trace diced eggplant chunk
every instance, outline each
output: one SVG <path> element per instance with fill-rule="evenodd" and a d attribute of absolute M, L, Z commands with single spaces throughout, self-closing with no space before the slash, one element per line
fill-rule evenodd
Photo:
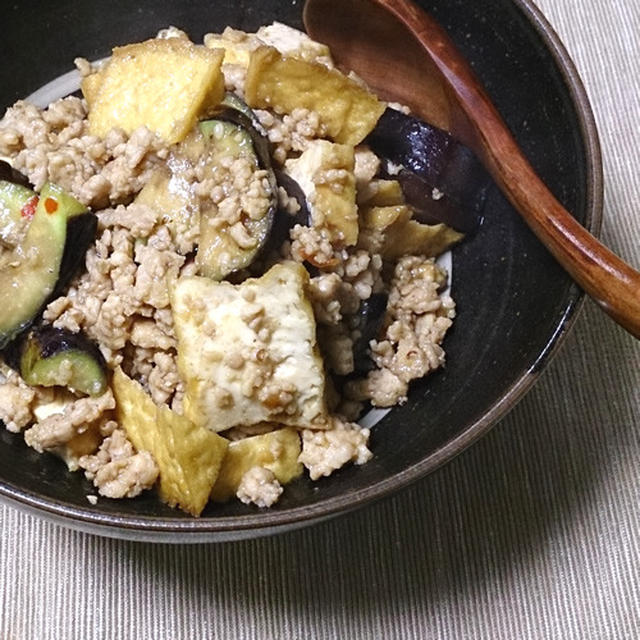
<path fill-rule="evenodd" d="M 213 279 L 220 280 L 251 265 L 263 251 L 271 234 L 278 202 L 277 183 L 272 167 L 268 140 L 256 127 L 257 120 L 250 109 L 238 97 L 228 93 L 221 110 L 217 112 L 214 119 L 204 121 L 200 123 L 200 130 L 208 140 L 214 154 L 234 158 L 245 158 L 256 168 L 266 171 L 269 188 L 269 193 L 264 210 L 258 218 L 245 217 L 243 225 L 251 241 L 246 247 L 242 247 L 231 237 L 229 226 L 213 224 L 211 215 L 204 214 L 201 218 L 200 226 L 201 232 L 196 262 L 200 273 Z"/>
<path fill-rule="evenodd" d="M 276 181 L 272 166 L 270 145 L 266 135 L 262 133 L 262 127 L 258 128 L 259 123 L 250 108 L 235 95 L 232 104 L 238 103 L 245 106 L 240 108 L 233 106 L 224 108 L 216 114 L 215 119 L 232 123 L 241 127 L 248 133 L 251 138 L 258 164 L 263 169 L 267 171 L 267 178 L 272 187 L 276 187 Z"/>
<path fill-rule="evenodd" d="M 480 192 L 472 205 L 473 209 L 466 208 L 454 200 L 438 188 L 433 187 L 428 181 L 406 169 L 402 169 L 394 177 L 400 184 L 406 200 L 412 207 L 414 219 L 422 224 L 433 225 L 444 223 L 450 227 L 462 233 L 467 234 L 476 232 L 482 221 L 482 208 L 486 194 L 486 189 Z"/>
<path fill-rule="evenodd" d="M 72 391 L 92 396 L 98 396 L 105 392 L 107 387 L 106 364 L 97 346 L 80 333 L 75 334 L 63 329 L 59 329 L 46 325 L 30 331 L 22 346 L 20 361 L 20 374 L 27 384 L 35 386 L 64 386 Z"/>
<path fill-rule="evenodd" d="M 216 153 L 222 156 L 229 156 L 238 157 L 247 156 L 254 153 L 252 145 L 251 135 L 241 126 L 231 122 L 218 118 L 199 122 L 199 129 L 206 139 L 215 147 Z"/>
<path fill-rule="evenodd" d="M 387 293 L 375 293 L 370 296 L 370 298 L 362 302 L 355 318 L 355 328 L 360 334 L 353 347 L 354 361 L 354 373 L 365 374 L 375 367 L 370 355 L 369 346 L 370 341 L 377 338 L 383 326 L 388 297 Z"/>
<path fill-rule="evenodd" d="M 95 215 L 87 211 L 86 207 L 55 185 L 45 184 L 23 240 L 12 250 L 0 253 L 0 349 L 4 348 L 8 342 L 30 325 L 45 303 L 57 292 L 64 288 L 83 260 L 86 251 L 95 234 L 97 222 Z"/>
<path fill-rule="evenodd" d="M 427 223 L 442 222 L 460 231 L 467 232 L 477 229 L 491 179 L 471 150 L 454 139 L 449 134 L 418 119 L 388 107 L 366 141 L 375 153 L 401 168 L 399 173 L 388 172 L 401 182 L 407 201 L 417 211 L 416 220 Z"/>

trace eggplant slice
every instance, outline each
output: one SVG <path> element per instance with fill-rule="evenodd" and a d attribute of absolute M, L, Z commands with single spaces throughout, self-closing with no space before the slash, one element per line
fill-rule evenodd
<path fill-rule="evenodd" d="M 201 234 L 196 261 L 200 273 L 213 279 L 220 280 L 251 265 L 263 251 L 270 237 L 276 213 L 278 200 L 278 186 L 271 164 L 270 150 L 268 140 L 257 129 L 252 118 L 248 114 L 252 111 L 245 105 L 246 109 L 224 106 L 212 119 L 200 122 L 200 130 L 212 147 L 213 152 L 237 158 L 246 157 L 257 167 L 266 171 L 270 192 L 263 213 L 257 218 L 243 221 L 244 226 L 253 241 L 251 246 L 246 248 L 240 247 L 229 234 L 229 228 L 213 226 L 211 217 L 205 214 L 201 217 Z M 241 103 L 240 99 L 236 97 L 234 103 Z"/>
<path fill-rule="evenodd" d="M 377 155 L 387 160 L 386 173 L 400 182 L 407 201 L 415 210 L 415 219 L 420 222 L 430 224 L 442 222 L 464 234 L 476 231 L 482 220 L 482 213 L 488 188 L 492 183 L 490 176 L 470 149 L 457 141 L 446 132 L 411 116 L 387 107 L 374 129 L 365 141 Z"/>
<path fill-rule="evenodd" d="M 0 349 L 4 348 L 13 338 L 29 327 L 46 303 L 64 289 L 84 260 L 85 253 L 95 236 L 98 218 L 78 201 L 58 187 L 52 184 L 45 184 L 33 209 L 29 211 L 30 222 L 22 240 L 12 249 L 0 253 Z M 13 217 L 24 214 L 24 206 L 19 214 L 13 213 Z M 10 223 L 13 219 L 10 214 L 7 219 Z"/>
<path fill-rule="evenodd" d="M 34 386 L 64 386 L 74 392 L 97 397 L 107 390 L 107 370 L 105 361 L 97 346 L 81 333 L 75 334 L 67 330 L 55 328 L 50 325 L 44 325 L 31 331 L 21 345 L 19 361 L 20 374 L 27 384 Z"/>

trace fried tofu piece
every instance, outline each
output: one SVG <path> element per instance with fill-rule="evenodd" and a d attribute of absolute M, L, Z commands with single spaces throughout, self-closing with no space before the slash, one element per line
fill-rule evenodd
<path fill-rule="evenodd" d="M 303 471 L 303 465 L 297 461 L 301 451 L 301 443 L 299 433 L 294 428 L 283 428 L 272 432 L 231 442 L 211 494 L 211 499 L 217 502 L 224 502 L 231 498 L 235 495 L 244 474 L 255 466 L 260 466 L 271 470 L 280 484 L 284 485 L 301 475 Z"/>
<path fill-rule="evenodd" d="M 221 71 L 210 89 L 202 104 L 198 117 L 202 118 L 206 117 L 215 112 L 225 93 L 225 78 Z"/>
<path fill-rule="evenodd" d="M 226 439 L 202 427 L 197 426 L 188 419 L 175 413 L 167 407 L 157 407 L 151 398 L 138 383 L 130 378 L 119 367 L 113 375 L 113 390 L 116 401 L 116 418 L 137 450 L 151 452 L 160 471 L 159 482 L 159 493 L 162 500 L 171 506 L 177 506 L 194 516 L 199 515 L 206 505 L 222 464 L 229 443 Z"/>
<path fill-rule="evenodd" d="M 224 34 L 220 35 L 214 34 L 206 34 L 204 42 L 206 47 L 213 49 L 219 49 L 224 51 L 224 58 L 223 63 L 241 66 L 247 68 L 249 63 L 252 51 L 258 47 L 260 43 L 253 34 L 244 34 L 243 38 L 238 37 L 234 38 Z M 234 30 L 233 33 L 239 33 Z"/>
<path fill-rule="evenodd" d="M 111 59 L 103 70 L 97 74 L 99 79 L 86 80 L 83 89 L 90 98 L 89 127 L 92 134 L 104 138 L 110 130 L 117 127 L 129 134 L 142 125 L 161 136 L 170 145 L 182 140 L 193 126 L 203 107 L 222 100 L 224 88 L 220 69 L 224 53 L 191 43 L 181 38 L 153 39 L 143 42 L 115 48 Z"/>
<path fill-rule="evenodd" d="M 428 257 L 436 257 L 458 242 L 463 239 L 464 235 L 442 223 L 434 225 L 427 225 L 411 219 L 412 211 L 407 205 L 397 205 L 382 207 L 371 207 L 364 210 L 362 214 L 364 226 L 384 233 L 384 241 L 380 252 L 383 258 L 390 259 L 396 259 L 404 255 L 420 255 Z"/>
<path fill-rule="evenodd" d="M 224 49 L 225 53 L 224 64 L 232 64 L 247 68 L 249 64 L 251 53 L 260 46 L 268 45 L 278 50 L 281 54 L 300 58 L 310 61 L 318 60 L 331 64 L 331 58 L 329 48 L 325 45 L 314 41 L 305 33 L 281 23 L 275 22 L 270 25 L 260 27 L 256 33 L 247 33 L 228 27 L 220 34 L 207 34 L 203 40 L 206 47 Z"/>
<path fill-rule="evenodd" d="M 81 90 L 90 110 L 95 102 L 99 92 L 104 76 L 104 71 L 101 70 L 84 77 L 81 81 Z"/>
<path fill-rule="evenodd" d="M 281 54 L 300 58 L 310 61 L 321 60 L 331 64 L 331 57 L 329 48 L 325 45 L 315 41 L 309 37 L 306 33 L 279 22 L 274 22 L 270 25 L 261 26 L 256 33 L 257 38 L 265 44 L 276 48 Z"/>
<path fill-rule="evenodd" d="M 289 114 L 295 109 L 302 108 L 317 112 L 329 138 L 336 142 L 353 146 L 359 144 L 375 126 L 386 105 L 364 88 L 335 69 L 330 69 L 323 65 L 291 56 L 284 57 L 273 47 L 260 47 L 251 53 L 245 87 L 245 98 L 248 105 L 255 108 L 270 108 L 281 114 Z"/>
<path fill-rule="evenodd" d="M 313 226 L 328 229 L 332 242 L 349 246 L 356 245 L 358 237 L 358 211 L 356 205 L 356 189 L 354 173 L 354 150 L 352 146 L 333 143 L 325 140 L 313 140 L 299 158 L 286 161 L 285 170 L 300 186 L 305 195 L 312 220 Z"/>
<path fill-rule="evenodd" d="M 387 232 L 384 244 L 381 253 L 384 258 L 391 259 L 397 259 L 405 255 L 419 255 L 427 257 L 436 257 L 463 239 L 464 235 L 442 223 L 434 225 L 426 225 L 410 219 L 403 225 L 392 226 Z"/>
<path fill-rule="evenodd" d="M 104 78 L 104 70 L 100 70 L 83 78 L 81 82 L 81 90 L 90 110 L 95 102 Z M 214 111 L 220 102 L 221 98 L 224 94 L 225 88 L 224 76 L 220 73 L 211 88 L 201 107 L 200 116 L 205 116 L 210 112 Z"/>
<path fill-rule="evenodd" d="M 178 368 L 185 383 L 184 414 L 198 425 L 216 431 L 222 431 L 234 426 L 271 422 L 291 426 L 318 428 L 327 428 L 327 412 L 324 395 L 325 385 L 323 362 L 317 346 L 315 317 L 305 290 L 308 283 L 308 274 L 302 265 L 292 262 L 276 264 L 262 277 L 249 279 L 238 285 L 197 276 L 180 278 L 170 286 L 172 312 L 178 341 Z"/>
<path fill-rule="evenodd" d="M 401 205 L 405 203 L 405 198 L 400 184 L 397 180 L 379 179 L 374 179 L 362 190 L 357 193 L 357 201 L 359 206 L 378 207 Z"/>
<path fill-rule="evenodd" d="M 372 206 L 364 207 L 361 211 L 362 222 L 364 227 L 377 230 L 385 233 L 392 225 L 404 225 L 411 219 L 412 213 L 411 209 L 405 204 L 397 204 L 386 206 Z"/>

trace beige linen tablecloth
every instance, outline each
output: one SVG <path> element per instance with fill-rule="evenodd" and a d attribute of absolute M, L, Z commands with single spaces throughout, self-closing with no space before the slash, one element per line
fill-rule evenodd
<path fill-rule="evenodd" d="M 75 533 L 0 505 L 0 640 L 120 638 L 161 639 L 211 638 L 413 638 L 511 640 L 540 639 L 615 640 L 640 638 L 640 345 L 588 303 L 573 332 L 536 387 L 496 429 L 452 463 L 399 496 L 344 518 L 279 537 L 227 544 L 179 547 L 130 543 Z M 640 1 L 539 0 L 539 5 L 559 32 L 583 77 L 595 111 L 603 144 L 606 190 L 604 241 L 629 261 L 640 267 Z"/>

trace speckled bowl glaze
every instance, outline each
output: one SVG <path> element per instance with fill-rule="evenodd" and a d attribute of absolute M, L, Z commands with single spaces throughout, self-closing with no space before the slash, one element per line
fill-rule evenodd
<path fill-rule="evenodd" d="M 350 467 L 314 484 L 304 477 L 288 486 L 280 502 L 267 512 L 235 502 L 209 506 L 198 520 L 162 505 L 152 491 L 131 501 L 100 499 L 94 507 L 85 499 L 93 486 L 79 473 L 69 473 L 59 459 L 30 450 L 19 436 L 0 429 L 0 496 L 12 505 L 80 530 L 104 535 L 150 541 L 181 542 L 225 541 L 275 533 L 318 522 L 392 494 L 442 465 L 489 430 L 532 385 L 572 325 L 583 295 L 552 259 L 497 190 L 491 190 L 486 204 L 484 224 L 478 234 L 453 250 L 453 295 L 458 305 L 458 318 L 444 345 L 448 355 L 446 368 L 412 386 L 408 403 L 389 412 L 372 430 L 373 460 L 362 467 Z M 596 236 L 600 230 L 602 204 L 602 176 L 598 137 L 584 89 L 568 56 L 557 37 L 530 0 L 421 0 L 421 4 L 439 20 L 472 64 L 529 158 L 560 201 Z M 200 1 L 112 0 L 106 4 L 80 0 L 35 1 L 17 0 L 4 7 L 0 29 L 0 46 L 5 62 L 0 68 L 0 108 L 4 108 L 69 70 L 76 55 L 96 59 L 108 55 L 112 46 L 145 39 L 169 24 L 185 30 L 196 40 L 227 25 L 250 31 L 275 19 L 300 28 L 303 0 L 236 0 Z"/>

